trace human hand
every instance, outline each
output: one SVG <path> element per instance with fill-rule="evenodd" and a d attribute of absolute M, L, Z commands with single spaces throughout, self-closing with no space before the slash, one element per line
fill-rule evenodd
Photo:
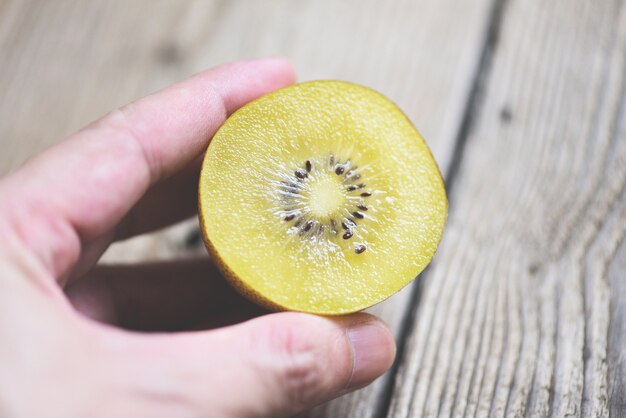
<path fill-rule="evenodd" d="M 200 322 L 215 321 L 222 308 L 235 315 L 252 306 L 235 297 L 208 262 L 178 263 L 157 266 L 93 267 L 109 243 L 169 225 L 195 213 L 199 161 L 210 139 L 228 114 L 252 99 L 293 82 L 293 69 L 285 59 L 267 59 L 218 67 L 116 111 L 31 160 L 0 182 L 0 417 L 268 417 L 287 416 L 365 385 L 389 368 L 395 353 L 392 335 L 379 320 L 364 313 L 334 319 L 298 313 L 272 313 L 239 324 L 212 330 L 188 331 Z M 149 330 L 186 331 L 141 333 L 119 327 Z"/>

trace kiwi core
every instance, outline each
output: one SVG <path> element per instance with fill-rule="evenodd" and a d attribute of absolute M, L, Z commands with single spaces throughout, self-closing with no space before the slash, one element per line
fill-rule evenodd
<path fill-rule="evenodd" d="M 341 187 L 341 183 L 337 179 L 327 175 L 323 175 L 316 181 L 312 182 L 310 188 L 308 195 L 308 205 L 310 208 L 312 216 L 319 219 L 333 217 L 340 208 L 345 205 L 346 197 L 345 192 Z"/>
<path fill-rule="evenodd" d="M 361 254 L 367 250 L 369 245 L 363 226 L 375 221 L 370 198 L 375 193 L 379 196 L 386 194 L 380 190 L 374 190 L 366 184 L 366 176 L 350 158 L 336 157 L 333 152 L 307 160 L 283 172 L 276 173 L 277 178 L 269 181 L 273 184 L 274 193 L 269 196 L 274 201 L 273 208 L 277 221 L 285 225 L 283 228 L 288 236 L 297 237 L 308 246 L 312 244 L 327 245 L 337 251 L 352 251 L 357 254 Z"/>

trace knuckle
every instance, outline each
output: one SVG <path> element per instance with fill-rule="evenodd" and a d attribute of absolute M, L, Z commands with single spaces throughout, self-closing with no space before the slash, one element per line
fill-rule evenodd
<path fill-rule="evenodd" d="M 147 174 L 153 181 L 159 180 L 163 171 L 162 164 L 162 157 L 159 152 L 159 148 L 146 146 L 146 137 L 145 128 L 149 123 L 144 120 L 140 113 L 135 111 L 137 104 L 131 103 L 109 113 L 105 117 L 89 126 L 88 128 L 111 132 L 111 141 L 116 139 L 115 149 L 119 150 L 119 154 L 120 159 L 126 157 L 131 159 L 133 164 L 144 166 Z M 109 152 L 111 152 L 110 142 L 107 142 Z"/>
<path fill-rule="evenodd" d="M 304 332 L 295 327 L 274 327 L 272 334 L 272 344 L 278 360 L 276 373 L 277 381 L 290 404 L 301 407 L 307 405 L 313 401 L 320 392 L 325 392 L 329 383 L 328 375 L 325 371 L 328 367 L 328 361 L 321 339 L 310 333 Z"/>

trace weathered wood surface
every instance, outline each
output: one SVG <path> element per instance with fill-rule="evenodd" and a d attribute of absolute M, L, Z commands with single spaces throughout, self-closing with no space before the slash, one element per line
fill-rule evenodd
<path fill-rule="evenodd" d="M 403 343 L 396 379 L 382 378 L 370 387 L 302 415 L 310 417 L 532 416 L 626 416 L 626 153 L 626 6 L 623 1 L 543 0 L 288 1 L 160 1 L 0 0 L 0 174 L 9 171 L 30 155 L 113 108 L 208 67 L 230 60 L 278 54 L 292 57 L 302 79 L 340 78 L 376 87 L 399 104 L 425 135 L 445 173 L 452 173 L 451 213 L 443 244 L 418 294 L 405 290 L 372 310 L 386 318 Z M 204 253 L 186 242 L 196 226 L 192 221 L 151 236 L 138 238 L 112 248 L 105 258 L 110 261 L 129 261 Z M 418 296 L 409 312 L 407 334 L 400 327 L 410 301 Z"/>
<path fill-rule="evenodd" d="M 619 0 L 590 2 L 583 0 L 509 0 L 504 5 L 500 34 L 481 97 L 472 110 L 474 118 L 460 166 L 454 180 L 450 218 L 444 241 L 415 311 L 393 392 L 389 417 L 480 416 L 541 417 L 545 416 L 626 417 L 626 172 L 626 4 Z"/>
<path fill-rule="evenodd" d="M 7 172 L 30 155 L 112 109 L 202 69 L 230 60 L 277 54 L 287 55 L 294 60 L 301 79 L 331 78 L 344 79 L 368 85 L 386 94 L 400 105 L 427 138 L 441 167 L 448 168 L 480 56 L 491 0 L 409 0 L 389 2 L 367 0 L 335 1 L 161 1 L 5 1 L 0 3 L 0 132 L 4 150 L 0 155 L 0 173 Z M 113 247 L 104 258 L 110 261 L 132 261 L 149 258 L 169 258 L 191 253 L 203 254 L 203 248 L 189 249 L 185 242 L 194 233 L 195 220 L 161 233 L 136 239 Z M 367 417 L 380 413 L 386 406 L 384 392 L 390 381 L 381 379 L 370 387 L 311 411 L 308 415 L 319 417 Z M 408 289 L 373 309 L 398 332 L 411 293 Z"/>

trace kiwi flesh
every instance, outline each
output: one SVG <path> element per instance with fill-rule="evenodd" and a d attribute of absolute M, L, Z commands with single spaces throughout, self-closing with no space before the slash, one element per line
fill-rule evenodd
<path fill-rule="evenodd" d="M 422 137 L 398 107 L 382 95 L 366 87 L 339 81 L 313 81 L 293 85 L 255 100 L 232 114 L 212 139 L 205 156 L 199 182 L 199 214 L 204 240 L 213 259 L 225 275 L 243 294 L 266 307 L 331 315 L 350 313 L 367 308 L 387 298 L 412 281 L 430 262 L 441 239 L 447 214 L 446 192 L 438 167 Z"/>

